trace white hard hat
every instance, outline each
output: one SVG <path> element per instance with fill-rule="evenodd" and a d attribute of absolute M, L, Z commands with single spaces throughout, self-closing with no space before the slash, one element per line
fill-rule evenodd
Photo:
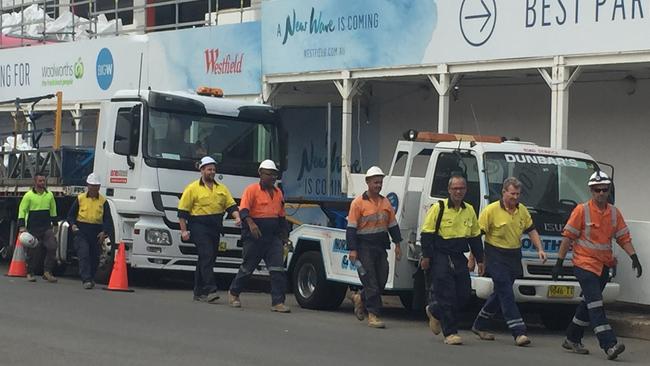
<path fill-rule="evenodd" d="M 367 178 L 375 176 L 385 176 L 385 175 L 382 170 L 378 167 L 377 166 L 373 166 L 369 168 L 366 173 L 365 178 Z"/>
<path fill-rule="evenodd" d="M 279 171 L 276 166 L 276 165 L 273 160 L 268 159 L 263 161 L 262 161 L 259 166 L 258 171 L 262 169 L 265 169 Z"/>
<path fill-rule="evenodd" d="M 593 173 L 590 178 L 588 182 L 588 186 L 598 185 L 611 184 L 611 180 L 608 175 L 601 171 L 596 171 L 598 172 Z"/>
<path fill-rule="evenodd" d="M 200 169 L 207 165 L 212 164 L 214 164 L 216 168 L 216 162 L 212 157 L 206 156 L 202 158 L 200 163 L 199 168 Z"/>
<path fill-rule="evenodd" d="M 99 177 L 96 173 L 92 173 L 90 174 L 89 174 L 86 180 L 86 183 L 90 185 L 101 185 Z"/>
<path fill-rule="evenodd" d="M 30 249 L 34 248 L 38 245 L 38 241 L 33 235 L 26 231 L 24 231 L 19 235 L 18 239 L 21 245 L 26 248 L 30 248 Z"/>

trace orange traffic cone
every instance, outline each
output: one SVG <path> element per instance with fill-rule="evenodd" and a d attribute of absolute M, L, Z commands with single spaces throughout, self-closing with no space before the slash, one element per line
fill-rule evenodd
<path fill-rule="evenodd" d="M 26 259 L 25 250 L 20 242 L 17 236 L 15 243 L 14 253 L 13 254 L 12 259 L 7 276 L 16 277 L 26 277 L 27 273 Z"/>
<path fill-rule="evenodd" d="M 114 261 L 113 267 L 108 286 L 103 288 L 106 290 L 117 291 L 130 292 L 134 292 L 128 288 L 128 282 L 126 261 L 125 250 L 125 246 L 124 242 L 120 242 L 117 254 Z"/>

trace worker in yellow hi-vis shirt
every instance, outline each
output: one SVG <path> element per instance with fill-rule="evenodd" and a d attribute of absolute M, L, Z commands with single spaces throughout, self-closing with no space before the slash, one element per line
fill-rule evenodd
<path fill-rule="evenodd" d="M 192 240 L 197 248 L 198 259 L 194 279 L 194 300 L 210 303 L 215 303 L 219 298 L 213 270 L 223 223 L 224 213 L 228 212 L 236 219 L 235 224 L 240 225 L 240 219 L 238 207 L 227 187 L 221 183 L 217 183 L 214 179 L 216 172 L 216 161 L 210 157 L 203 157 L 199 166 L 201 178 L 192 182 L 185 188 L 178 205 L 178 214 L 182 241 Z"/>
<path fill-rule="evenodd" d="M 469 299 L 471 292 L 471 281 L 466 258 L 464 253 L 471 250 L 479 266 L 479 273 L 482 274 L 483 262 L 483 248 L 477 216 L 473 206 L 463 200 L 467 191 L 466 179 L 459 175 L 454 175 L 449 179 L 448 188 L 449 198 L 432 205 L 427 214 L 421 230 L 422 255 L 421 266 L 431 278 L 431 282 L 435 300 L 426 307 L 426 312 L 429 319 L 429 325 L 434 334 L 439 334 L 442 329 L 445 344 L 456 345 L 462 344 L 462 339 L 458 334 L 458 311 Z"/>
<path fill-rule="evenodd" d="M 539 235 L 535 228 L 530 214 L 525 206 L 519 202 L 521 191 L 521 183 L 516 177 L 510 177 L 504 180 L 502 188 L 502 199 L 488 205 L 481 213 L 479 217 L 479 225 L 485 236 L 486 273 L 491 277 L 494 284 L 494 291 L 488 298 L 475 320 L 472 331 L 484 340 L 494 340 L 494 335 L 486 331 L 487 322 L 500 308 L 517 346 L 524 346 L 529 345 L 531 341 L 526 332 L 526 326 L 515 301 L 513 289 L 514 280 L 523 276 L 521 245 L 521 235 L 527 233 L 538 252 L 539 259 L 545 262 L 547 257 L 543 249 Z"/>

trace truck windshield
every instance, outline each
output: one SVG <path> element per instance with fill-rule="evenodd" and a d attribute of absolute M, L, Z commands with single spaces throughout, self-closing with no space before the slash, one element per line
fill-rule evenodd
<path fill-rule="evenodd" d="M 219 173 L 257 176 L 257 168 L 260 162 L 266 159 L 279 160 L 277 133 L 276 126 L 272 123 L 266 123 L 209 115 L 195 115 L 150 109 L 147 123 L 146 142 L 146 149 L 149 160 L 154 161 L 154 165 L 172 168 L 181 168 L 185 166 L 195 170 L 193 163 L 204 156 L 211 156 L 219 163 Z"/>
<path fill-rule="evenodd" d="M 597 165 L 594 161 L 583 160 L 567 157 L 514 153 L 485 153 L 485 170 L 489 188 L 489 196 L 490 202 L 500 200 L 502 183 L 507 177 L 514 176 L 522 182 L 522 191 L 520 201 L 528 207 L 541 213 L 553 213 L 568 214 L 577 203 L 586 201 L 591 197 L 586 183 L 591 175 L 597 170 Z"/>

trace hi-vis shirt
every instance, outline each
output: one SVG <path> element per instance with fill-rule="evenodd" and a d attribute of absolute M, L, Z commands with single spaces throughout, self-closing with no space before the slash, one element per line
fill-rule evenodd
<path fill-rule="evenodd" d="M 178 205 L 178 217 L 188 220 L 190 224 L 197 223 L 212 226 L 219 231 L 223 224 L 223 214 L 227 211 L 231 213 L 238 210 L 237 205 L 227 187 L 223 184 L 214 182 L 211 189 L 203 183 L 202 179 L 198 179 L 187 186 L 182 195 Z"/>
<path fill-rule="evenodd" d="M 612 240 L 616 240 L 620 246 L 631 243 L 631 235 L 620 211 L 609 203 L 605 210 L 601 211 L 593 201 L 589 201 L 575 207 L 562 233 L 564 237 L 574 240 L 573 251 L 573 265 L 601 276 L 604 265 L 610 267 L 616 263 L 612 253 Z"/>
<path fill-rule="evenodd" d="M 98 193 L 98 197 L 89 197 L 86 192 L 78 195 L 69 211 L 67 220 L 70 225 L 81 224 L 87 224 L 97 226 L 101 226 L 101 230 L 108 234 L 112 232 L 112 220 L 110 214 L 110 208 L 106 198 L 102 195 Z"/>
<path fill-rule="evenodd" d="M 361 196 L 356 197 L 352 202 L 349 210 L 347 227 L 346 232 L 346 241 L 350 250 L 357 250 L 360 244 L 378 245 L 388 249 L 390 248 L 389 233 L 395 243 L 400 243 L 402 239 L 400 231 L 393 208 L 387 198 L 380 195 L 376 200 L 372 200 L 365 191 Z"/>
<path fill-rule="evenodd" d="M 439 229 L 436 226 L 441 207 L 440 203 L 434 203 L 428 211 L 421 229 L 421 235 L 422 253 L 423 257 L 432 257 L 434 250 L 446 254 L 454 254 L 468 252 L 468 246 L 470 246 L 478 262 L 482 262 L 483 254 L 482 243 L 480 239 L 481 234 L 476 214 L 472 205 L 463 201 L 458 209 L 454 208 L 447 198 L 441 201 L 444 206 Z"/>
<path fill-rule="evenodd" d="M 34 189 L 27 191 L 21 200 L 18 213 L 18 223 L 19 227 L 26 227 L 27 231 L 34 230 L 41 230 L 50 228 L 51 225 L 57 225 L 57 218 L 56 220 L 57 213 L 55 200 L 52 192 L 45 190 L 41 193 L 37 193 Z"/>
<path fill-rule="evenodd" d="M 519 249 L 521 246 L 521 236 L 535 229 L 530 213 L 524 205 L 520 203 L 512 214 L 507 211 L 502 201 L 498 200 L 488 205 L 481 213 L 479 217 L 479 224 L 481 231 L 485 233 L 485 242 L 495 247 L 503 249 Z"/>

